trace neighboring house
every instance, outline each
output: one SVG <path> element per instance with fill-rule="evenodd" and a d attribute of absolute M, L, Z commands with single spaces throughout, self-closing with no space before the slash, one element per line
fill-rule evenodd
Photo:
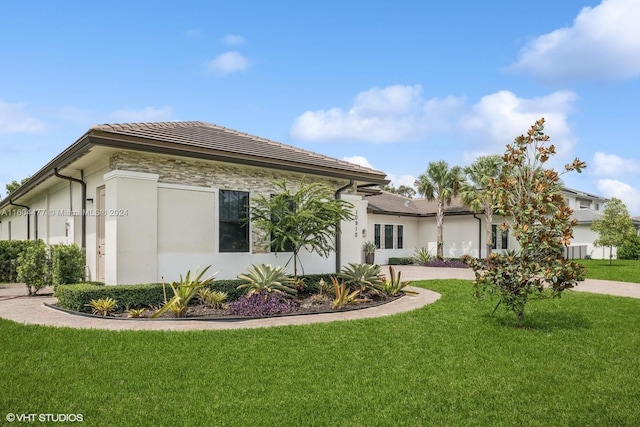
<path fill-rule="evenodd" d="M 375 263 L 387 264 L 389 257 L 411 257 L 417 248 L 425 247 L 435 255 L 437 243 L 435 215 L 437 206 L 435 201 L 429 202 L 423 199 L 412 199 L 386 192 L 377 193 L 369 191 L 365 198 L 368 204 L 368 223 L 365 227 L 373 233 L 368 240 L 374 241 L 379 250 L 376 253 Z M 475 213 L 462 204 L 459 198 L 454 198 L 451 204 L 445 207 L 444 236 L 444 256 L 454 258 L 467 254 L 474 256 L 486 256 L 486 227 L 483 213 Z M 566 255 L 570 258 L 584 258 L 588 256 L 599 259 L 608 258 L 609 248 L 595 247 L 593 243 L 599 234 L 590 230 L 591 223 L 602 216 L 607 199 L 565 187 L 563 193 L 569 207 L 574 210 L 573 217 L 577 220 L 571 245 L 567 248 Z M 498 252 L 518 248 L 518 242 L 507 232 L 501 232 L 499 227 L 505 218 L 494 214 L 492 227 L 493 233 L 493 250 Z M 640 228 L 640 221 L 634 220 L 634 224 Z"/>
<path fill-rule="evenodd" d="M 276 142 L 203 122 L 169 122 L 94 126 L 74 143 L 32 176 L 27 182 L 0 203 L 0 239 L 42 239 L 47 243 L 75 243 L 87 249 L 87 279 L 104 281 L 108 284 L 173 281 L 190 269 L 212 265 L 212 271 L 219 271 L 218 278 L 233 278 L 253 263 L 285 264 L 291 254 L 271 254 L 262 231 L 243 221 L 247 215 L 249 199 L 259 194 L 271 194 L 275 191 L 272 182 L 284 179 L 294 189 L 302 179 L 325 182 L 335 190 L 335 196 L 351 201 L 356 219 L 343 225 L 337 251 L 327 259 L 315 254 L 301 253 L 305 273 L 332 272 L 347 262 L 361 262 L 361 244 L 359 223 L 366 215 L 366 204 L 357 193 L 358 189 L 389 183 L 382 172 Z"/>

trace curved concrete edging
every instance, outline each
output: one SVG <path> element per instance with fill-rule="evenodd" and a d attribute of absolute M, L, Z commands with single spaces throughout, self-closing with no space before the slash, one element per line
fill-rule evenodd
<path fill-rule="evenodd" d="M 184 321 L 142 322 L 126 319 L 116 322 L 106 319 L 81 317 L 46 307 L 43 302 L 51 304 L 56 302 L 55 297 L 18 297 L 17 289 L 24 285 L 12 285 L 4 289 L 0 289 L 0 317 L 21 323 L 73 328 L 119 330 L 213 330 L 254 328 L 289 325 L 298 325 L 315 323 L 378 317 L 414 310 L 436 301 L 440 298 L 440 294 L 423 288 L 408 287 L 417 295 L 408 295 L 384 305 L 365 309 L 343 312 L 244 320 L 229 322 L 220 322 Z M 394 266 L 396 271 L 402 271 L 402 280 L 411 281 L 437 279 L 451 279 L 474 280 L 474 275 L 471 270 L 458 268 L 438 268 L 415 266 Z M 640 298 L 640 284 L 588 279 L 576 286 L 573 291 L 589 292 L 635 298 Z M 388 273 L 387 267 L 383 266 L 383 273 Z"/>
<path fill-rule="evenodd" d="M 299 316 L 290 316 L 244 320 L 229 322 L 206 322 L 195 320 L 189 320 L 153 322 L 141 322 L 133 319 L 129 320 L 125 319 L 115 322 L 109 319 L 91 318 L 70 314 L 45 306 L 44 303 L 52 304 L 57 300 L 53 297 L 28 297 L 0 300 L 0 317 L 21 323 L 87 329 L 122 330 L 215 330 L 257 328 L 275 326 L 322 323 L 340 320 L 350 320 L 379 317 L 405 312 L 420 308 L 439 299 L 441 295 L 428 289 L 408 287 L 417 295 L 406 295 L 389 303 L 370 308 L 350 311 Z"/>

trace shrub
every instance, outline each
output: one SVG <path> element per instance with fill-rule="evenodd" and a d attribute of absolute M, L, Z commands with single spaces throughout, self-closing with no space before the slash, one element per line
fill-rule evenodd
<path fill-rule="evenodd" d="M 410 257 L 390 257 L 388 260 L 388 264 L 391 265 L 410 265 L 414 263 L 414 258 Z"/>
<path fill-rule="evenodd" d="M 346 305 L 354 302 L 361 291 L 360 289 L 352 291 L 347 286 L 344 280 L 339 284 L 338 279 L 332 276 L 331 281 L 334 289 L 334 293 L 335 297 L 333 301 L 332 308 L 334 309 L 338 309 L 342 308 Z"/>
<path fill-rule="evenodd" d="M 62 284 L 68 284 L 81 282 L 85 277 L 85 268 L 86 262 L 85 251 L 75 244 L 70 245 L 58 244 L 50 246 L 50 252 L 52 269 L 51 274 L 51 280 L 54 288 Z"/>
<path fill-rule="evenodd" d="M 413 260 L 414 264 L 420 265 L 424 265 L 426 262 L 430 261 L 433 257 L 431 253 L 431 251 L 424 247 L 420 247 L 422 248 L 416 248 L 414 253 Z"/>
<path fill-rule="evenodd" d="M 228 296 L 226 292 L 216 291 L 210 289 L 204 288 L 199 291 L 198 296 L 201 303 L 206 306 L 212 308 L 218 309 L 222 308 L 223 304 L 226 300 Z"/>
<path fill-rule="evenodd" d="M 626 238 L 622 245 L 618 247 L 617 254 L 617 259 L 632 260 L 636 260 L 640 259 L 640 236 L 636 235 L 631 235 Z"/>
<path fill-rule="evenodd" d="M 32 295 L 36 293 L 50 282 L 47 249 L 45 243 L 41 240 L 37 240 L 30 242 L 18 258 L 18 265 L 17 269 L 18 275 L 18 281 L 26 283 L 28 294 Z"/>
<path fill-rule="evenodd" d="M 116 300 L 109 298 L 101 298 L 103 299 L 91 300 L 90 303 L 86 305 L 91 308 L 93 314 L 98 314 L 102 316 L 106 316 L 110 314 L 114 311 L 117 306 Z"/>
<path fill-rule="evenodd" d="M 160 316 L 169 309 L 177 317 L 183 317 L 187 312 L 189 302 L 208 284 L 212 283 L 216 273 L 213 274 L 204 279 L 201 278 L 211 266 L 207 266 L 202 272 L 196 272 L 192 278 L 190 270 L 185 277 L 180 276 L 180 281 L 176 283 L 171 283 L 170 285 L 173 292 L 173 296 L 170 300 L 165 302 L 163 306 L 155 313 L 150 317 L 154 318 Z"/>
<path fill-rule="evenodd" d="M 393 268 L 390 265 L 389 269 L 390 279 L 386 280 L 383 285 L 383 290 L 387 296 L 392 297 L 398 295 L 403 292 L 408 293 L 415 293 L 404 289 L 410 282 L 401 281 L 401 273 L 400 271 L 396 274 Z"/>
<path fill-rule="evenodd" d="M 17 271 L 18 259 L 21 253 L 25 251 L 30 242 L 17 240 L 8 241 L 0 241 L 0 283 L 13 283 L 17 282 L 18 273 Z"/>
<path fill-rule="evenodd" d="M 107 286 L 90 283 L 81 283 L 79 284 L 64 285 L 57 287 L 54 294 L 58 301 L 58 305 L 63 308 L 76 311 L 88 311 L 86 307 L 92 299 L 112 298 L 120 302 L 120 307 L 136 308 L 158 306 L 163 305 L 163 293 L 161 284 L 149 284 L 127 285 Z"/>
<path fill-rule="evenodd" d="M 294 280 L 285 273 L 283 267 L 278 266 L 274 267 L 268 264 L 258 264 L 248 268 L 248 273 L 237 275 L 238 279 L 245 282 L 237 288 L 240 289 L 247 289 L 247 294 L 250 295 L 254 293 L 270 293 L 275 292 L 288 294 L 294 297 L 297 293 Z"/>
<path fill-rule="evenodd" d="M 380 272 L 380 265 L 360 264 L 349 263 L 337 276 L 343 280 L 354 289 L 359 289 L 363 293 L 367 292 L 375 294 L 378 294 L 382 292 L 383 281 Z"/>
<path fill-rule="evenodd" d="M 141 308 L 137 309 L 129 309 L 127 312 L 127 317 L 132 318 L 141 318 L 147 310 L 146 308 Z"/>
<path fill-rule="evenodd" d="M 234 302 L 229 304 L 229 310 L 232 315 L 241 316 L 248 316 L 255 317 L 290 313 L 296 310 L 296 303 L 291 299 L 286 297 L 282 294 L 278 293 L 268 293 L 264 291 L 243 296 Z"/>

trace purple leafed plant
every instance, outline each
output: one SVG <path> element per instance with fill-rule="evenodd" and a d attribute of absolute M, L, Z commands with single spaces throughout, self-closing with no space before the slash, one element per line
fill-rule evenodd
<path fill-rule="evenodd" d="M 229 308 L 230 314 L 238 316 L 263 316 L 292 313 L 297 307 L 295 301 L 282 295 L 275 293 L 268 293 L 260 292 L 248 296 L 246 295 L 241 297 L 237 300 L 229 304 Z"/>

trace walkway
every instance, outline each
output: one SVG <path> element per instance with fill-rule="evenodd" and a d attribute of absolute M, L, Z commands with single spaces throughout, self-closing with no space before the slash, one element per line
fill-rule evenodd
<path fill-rule="evenodd" d="M 21 323 L 74 328 L 115 330 L 211 330 L 255 328 L 288 325 L 297 325 L 345 320 L 379 317 L 413 310 L 434 302 L 441 297 L 438 293 L 420 288 L 410 288 L 418 295 L 409 295 L 387 304 L 373 308 L 344 312 L 235 321 L 171 320 L 146 321 L 140 320 L 90 318 L 73 315 L 46 307 L 43 303 L 55 303 L 56 299 L 51 296 L 25 297 L 25 285 L 9 284 L 0 286 L 0 317 Z M 413 266 L 397 266 L 395 271 L 402 271 L 402 279 L 411 281 L 429 279 L 456 279 L 473 280 L 473 272 L 467 269 L 447 268 L 432 268 Z M 580 284 L 575 290 L 636 298 L 640 298 L 640 284 L 635 284 L 588 279 Z M 387 267 L 383 267 L 383 272 L 388 272 Z M 49 288 L 41 292 L 52 292 Z"/>

